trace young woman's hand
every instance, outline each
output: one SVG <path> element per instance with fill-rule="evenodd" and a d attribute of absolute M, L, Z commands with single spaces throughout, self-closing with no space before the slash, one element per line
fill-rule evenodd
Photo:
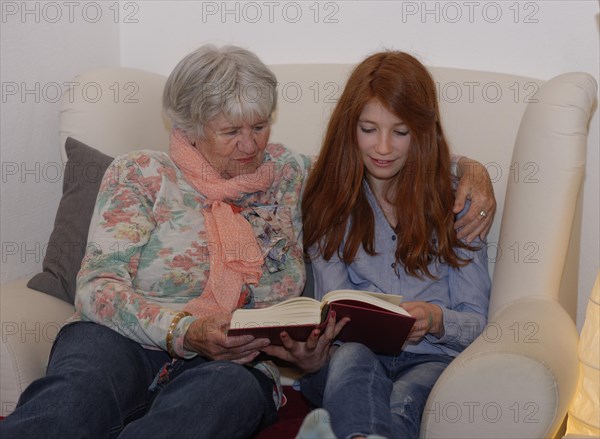
<path fill-rule="evenodd" d="M 201 318 L 192 323 L 185 334 L 184 345 L 185 349 L 196 352 L 205 357 L 215 360 L 227 360 L 242 364 L 252 361 L 259 354 L 261 349 L 265 348 L 271 342 L 265 338 L 257 339 L 250 335 L 237 336 L 227 337 L 226 332 L 230 322 L 231 314 L 218 314 L 212 316 Z"/>
<path fill-rule="evenodd" d="M 411 342 L 419 342 L 426 334 L 430 333 L 438 338 L 444 335 L 443 316 L 441 308 L 437 305 L 431 303 L 419 301 L 413 302 L 403 302 L 400 306 L 411 314 L 416 320 L 410 333 L 407 340 Z"/>
<path fill-rule="evenodd" d="M 310 373 L 318 371 L 327 361 L 331 345 L 341 330 L 351 319 L 345 317 L 336 323 L 335 313 L 331 313 L 327 325 L 322 333 L 319 329 L 314 329 L 308 339 L 304 342 L 297 341 L 291 338 L 287 332 L 283 331 L 280 336 L 283 346 L 279 346 L 269 345 L 261 350 L 267 354 L 284 360 L 294 364 L 306 373 Z"/>

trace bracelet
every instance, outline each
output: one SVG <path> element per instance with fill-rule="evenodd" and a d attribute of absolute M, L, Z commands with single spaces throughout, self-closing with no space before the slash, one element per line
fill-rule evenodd
<path fill-rule="evenodd" d="M 173 340 L 174 332 L 180 320 L 183 318 L 191 315 L 189 312 L 181 311 L 176 314 L 171 323 L 167 332 L 166 339 L 166 349 L 168 353 L 171 357 L 177 357 L 177 355 L 173 349 Z"/>

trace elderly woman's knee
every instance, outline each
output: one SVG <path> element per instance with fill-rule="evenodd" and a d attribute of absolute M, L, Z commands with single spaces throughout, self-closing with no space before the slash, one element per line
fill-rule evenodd
<path fill-rule="evenodd" d="M 223 397 L 230 397 L 234 399 L 244 398 L 248 395 L 258 394 L 260 390 L 260 386 L 257 380 L 247 367 L 241 365 L 230 361 L 211 361 L 199 367 L 184 372 L 191 375 L 190 380 L 198 383 L 204 389 L 208 387 L 219 393 Z"/>
<path fill-rule="evenodd" d="M 72 358 L 74 356 L 86 359 L 92 364 L 105 360 L 108 362 L 113 361 L 116 365 L 121 359 L 126 362 L 130 362 L 132 354 L 134 356 L 138 345 L 133 341 L 123 336 L 112 329 L 93 322 L 79 321 L 64 326 L 58 334 L 54 344 L 50 359 L 55 361 L 65 356 Z"/>

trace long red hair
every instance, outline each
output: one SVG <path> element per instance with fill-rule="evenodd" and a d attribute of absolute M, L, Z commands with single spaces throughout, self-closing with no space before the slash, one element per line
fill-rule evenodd
<path fill-rule="evenodd" d="M 395 257 L 409 275 L 433 277 L 427 266 L 435 260 L 457 268 L 468 263 L 455 254 L 453 247 L 471 248 L 458 239 L 453 227 L 454 217 L 452 210 L 454 195 L 450 170 L 450 152 L 441 127 L 435 84 L 427 69 L 415 58 L 404 52 L 388 51 L 374 54 L 359 64 L 352 73 L 330 119 L 319 157 L 308 179 L 303 198 L 304 245 L 307 250 L 316 244 L 318 252 L 328 261 L 336 251 L 346 264 L 353 261 L 361 244 L 368 254 L 374 255 L 374 214 L 368 202 L 363 186 L 365 171 L 357 140 L 357 125 L 360 114 L 368 101 L 375 99 L 407 125 L 411 134 L 411 147 L 402 171 L 386 185 L 387 200 L 395 207 L 397 220 L 396 233 L 398 238 Z"/>

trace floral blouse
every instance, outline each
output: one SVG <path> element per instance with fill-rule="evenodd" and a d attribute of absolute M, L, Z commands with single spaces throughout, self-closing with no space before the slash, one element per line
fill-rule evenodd
<path fill-rule="evenodd" d="M 211 248 L 206 239 L 203 210 L 209 206 L 205 196 L 194 189 L 166 153 L 151 151 L 137 151 L 118 157 L 107 170 L 102 181 L 90 227 L 87 249 L 77 280 L 76 314 L 72 320 L 90 320 L 109 327 L 149 348 L 165 349 L 167 331 L 176 314 L 190 300 L 202 294 L 208 279 Z M 265 151 L 265 159 L 276 163 L 276 174 L 272 185 L 267 191 L 245 195 L 236 205 L 254 229 L 264 257 L 263 274 L 259 284 L 244 288 L 245 307 L 265 307 L 301 294 L 305 281 L 302 245 L 302 227 L 300 210 L 301 194 L 310 162 L 309 158 L 293 152 L 281 145 L 269 144 Z M 190 316 L 180 320 L 174 332 L 173 347 L 177 354 L 188 358 L 196 354 L 183 350 L 183 339 L 188 327 L 197 318 Z"/>

